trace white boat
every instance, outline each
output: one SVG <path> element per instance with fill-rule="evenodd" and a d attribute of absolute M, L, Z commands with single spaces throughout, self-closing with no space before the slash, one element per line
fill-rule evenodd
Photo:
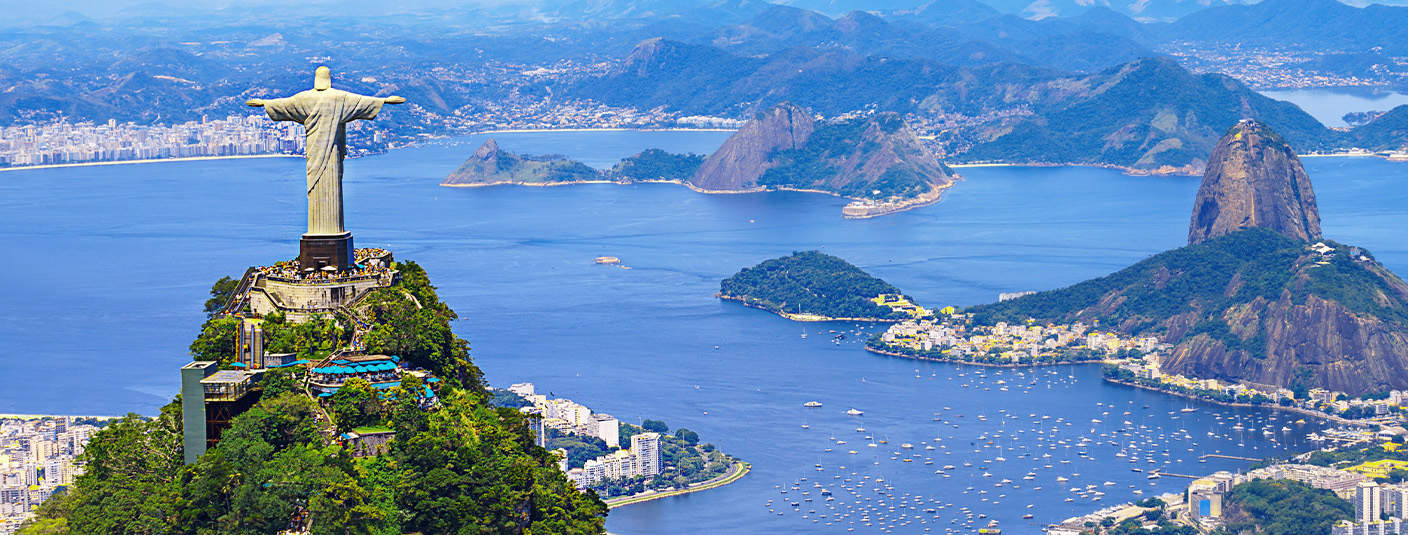
<path fill-rule="evenodd" d="M 821 407 L 822 403 L 818 401 L 808 401 L 803 404 L 804 407 L 810 407 L 812 408 L 817 407 Z"/>
<path fill-rule="evenodd" d="M 846 414 L 853 416 L 859 416 L 865 414 L 861 411 L 853 408 L 846 411 Z"/>

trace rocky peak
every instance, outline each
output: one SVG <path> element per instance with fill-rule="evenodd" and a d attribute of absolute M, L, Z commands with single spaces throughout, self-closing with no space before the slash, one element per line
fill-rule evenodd
<path fill-rule="evenodd" d="M 771 166 L 770 157 L 775 151 L 799 148 L 806 143 L 815 128 L 815 121 L 811 112 L 792 104 L 782 104 L 760 113 L 746 123 L 703 163 L 690 182 L 699 189 L 718 191 L 757 188 L 757 180 Z"/>
<path fill-rule="evenodd" d="M 661 37 L 656 37 L 639 42 L 627 56 L 623 63 L 623 71 L 643 76 L 649 74 L 653 66 L 661 61 L 673 51 L 675 43 L 667 41 Z"/>
<path fill-rule="evenodd" d="M 482 160 L 488 160 L 496 156 L 499 152 L 499 147 L 494 139 L 490 138 L 484 143 L 473 153 L 473 157 Z"/>
<path fill-rule="evenodd" d="M 1311 183 L 1299 160 L 1285 140 L 1262 123 L 1252 120 L 1243 120 L 1231 129 L 1219 142 L 1211 153 L 1202 183 L 1197 194 L 1190 223 L 1189 244 L 1195 244 L 1245 228 L 1257 227 L 1270 229 L 1297 240 L 1308 241 L 1321 238 L 1320 220 Z"/>

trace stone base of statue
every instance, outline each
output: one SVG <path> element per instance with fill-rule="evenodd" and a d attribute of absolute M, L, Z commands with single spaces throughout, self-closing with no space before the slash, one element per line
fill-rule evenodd
<path fill-rule="evenodd" d="M 354 265 L 353 253 L 354 249 L 352 236 L 350 232 L 339 235 L 312 235 L 304 234 L 301 239 L 300 248 L 299 262 L 305 270 L 309 268 L 320 270 L 330 266 L 340 270 L 346 269 Z"/>
<path fill-rule="evenodd" d="M 394 285 L 399 279 L 399 273 L 394 266 L 394 258 L 390 251 L 377 248 L 365 248 L 352 251 L 353 261 L 349 269 L 337 270 L 317 269 L 303 270 L 301 259 L 250 268 L 242 279 L 224 312 L 249 317 L 261 317 L 276 313 L 285 314 L 288 321 L 298 324 L 318 315 L 327 316 L 337 313 L 346 307 L 352 306 L 372 291 Z"/>

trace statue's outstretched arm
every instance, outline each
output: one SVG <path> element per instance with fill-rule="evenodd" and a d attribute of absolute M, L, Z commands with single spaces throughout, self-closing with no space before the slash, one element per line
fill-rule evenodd
<path fill-rule="evenodd" d="M 406 102 L 406 100 L 404 97 L 394 96 L 385 97 L 382 101 L 386 104 L 400 104 Z"/>
<path fill-rule="evenodd" d="M 263 107 L 265 104 L 264 100 L 260 99 L 250 99 L 246 101 L 246 105 L 253 107 Z"/>

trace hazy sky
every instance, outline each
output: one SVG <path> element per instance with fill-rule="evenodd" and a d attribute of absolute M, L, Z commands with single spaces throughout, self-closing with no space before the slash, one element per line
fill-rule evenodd
<path fill-rule="evenodd" d="M 6 13 L 34 20 L 75 12 L 91 18 L 107 18 L 129 9 L 166 8 L 203 10 L 220 9 L 240 9 L 257 10 L 292 4 L 308 7 L 324 4 L 341 12 L 360 11 L 370 15 L 413 12 L 437 8 L 463 8 L 469 6 L 493 7 L 498 6 L 527 6 L 551 3 L 560 5 L 565 2 L 582 0 L 155 0 L 61 0 L 53 4 L 36 4 L 31 0 L 0 0 L 0 8 Z M 584 0 L 588 2 L 608 2 L 654 4 L 685 4 L 690 0 Z M 1408 6 L 1408 0 L 1341 0 L 1352 5 L 1363 5 L 1369 3 Z M 888 6 L 919 5 L 930 0 L 889 0 L 882 3 Z M 699 4 L 716 0 L 699 0 Z M 786 0 L 777 3 L 791 3 Z"/>

